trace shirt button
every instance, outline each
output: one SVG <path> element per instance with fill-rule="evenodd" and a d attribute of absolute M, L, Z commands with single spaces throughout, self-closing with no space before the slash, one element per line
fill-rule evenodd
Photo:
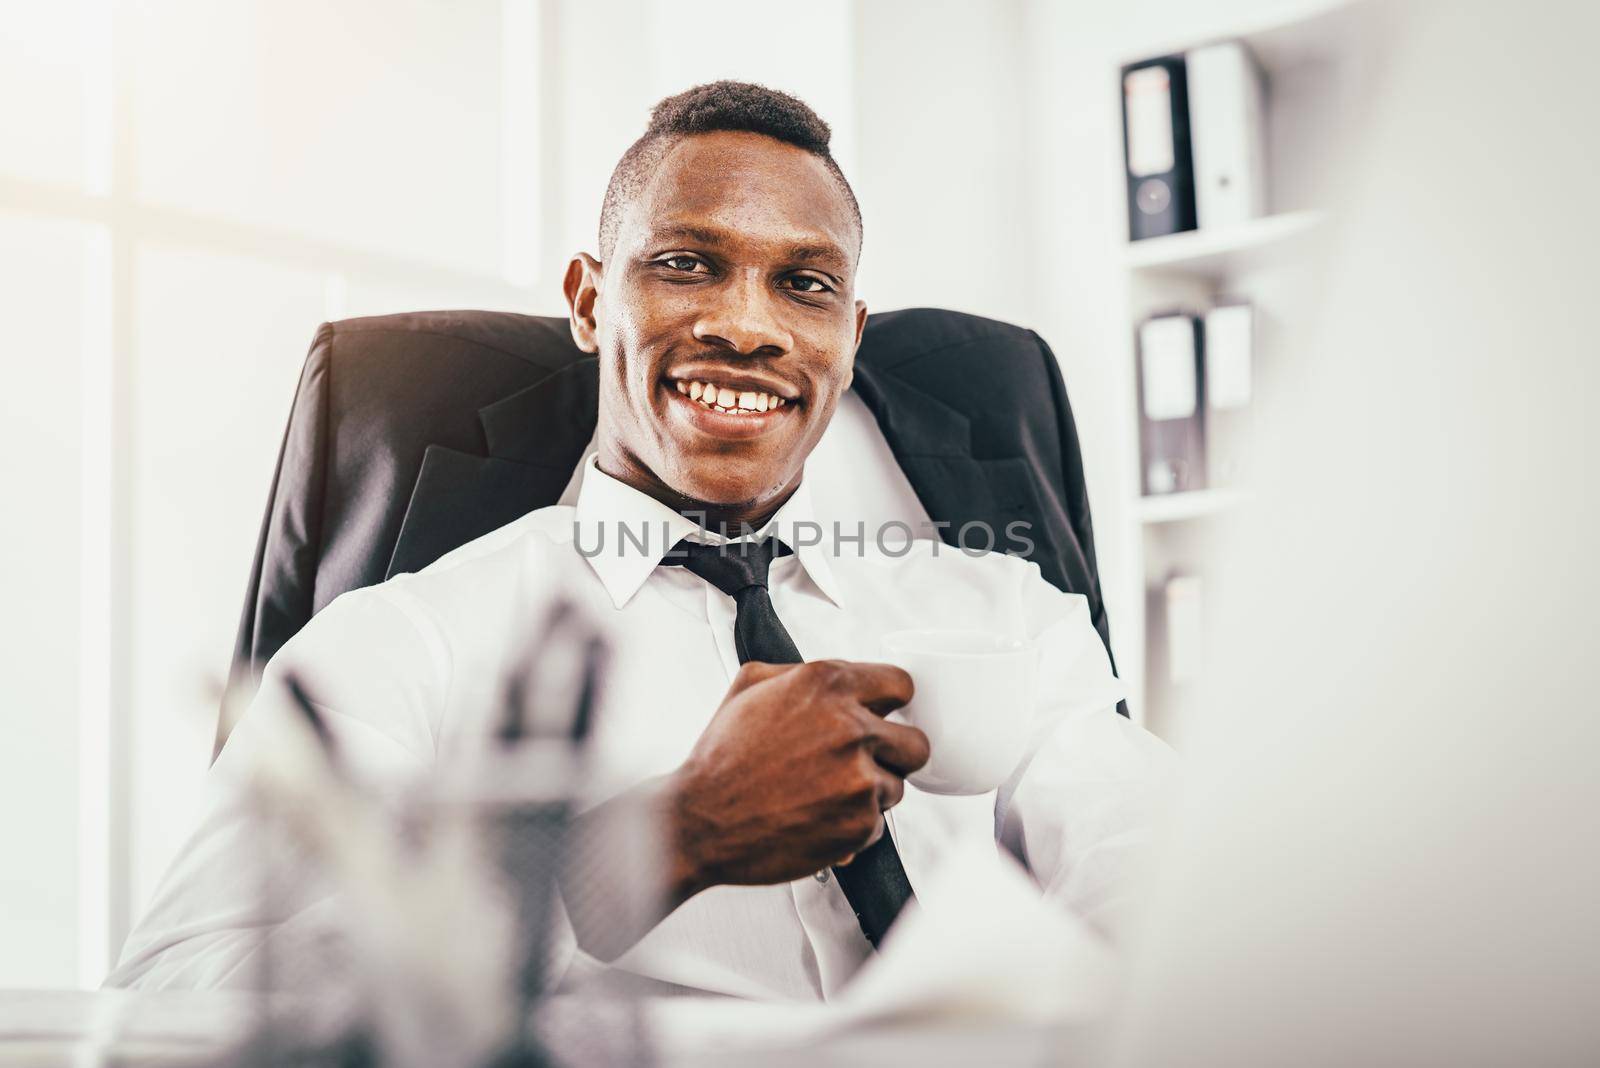
<path fill-rule="evenodd" d="M 819 884 L 827 884 L 830 879 L 830 873 L 828 869 L 824 869 L 815 873 L 813 877 Z"/>

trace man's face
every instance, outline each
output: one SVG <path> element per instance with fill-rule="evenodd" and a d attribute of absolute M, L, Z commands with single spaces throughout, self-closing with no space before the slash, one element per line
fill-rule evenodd
<path fill-rule="evenodd" d="M 760 517 L 788 495 L 848 384 L 867 309 L 852 296 L 859 233 L 846 195 L 821 160 L 797 148 L 757 134 L 720 132 L 686 137 L 670 149 L 656 172 L 623 215 L 613 251 L 604 266 L 579 256 L 568 270 L 567 292 L 580 345 L 590 339 L 600 358 L 599 447 L 602 468 L 680 509 L 705 503 L 714 514 L 735 518 Z"/>

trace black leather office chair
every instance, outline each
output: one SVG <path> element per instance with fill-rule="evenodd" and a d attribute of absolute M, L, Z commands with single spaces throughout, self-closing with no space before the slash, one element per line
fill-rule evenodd
<path fill-rule="evenodd" d="M 343 593 L 428 564 L 443 554 L 532 510 L 557 502 L 593 433 L 596 403 L 596 362 L 572 343 L 566 319 L 477 311 L 443 311 L 380 316 L 322 325 L 315 336 L 291 411 L 249 580 L 226 704 L 216 733 L 219 750 L 265 662 L 319 610 Z M 1110 649 L 1078 439 L 1057 360 L 1039 337 L 1026 329 L 954 312 L 914 309 L 871 315 L 857 356 L 854 388 L 870 408 L 920 501 L 952 544 L 963 524 L 1028 522 L 1032 558 L 1055 586 L 1087 597 L 1096 628 Z"/>

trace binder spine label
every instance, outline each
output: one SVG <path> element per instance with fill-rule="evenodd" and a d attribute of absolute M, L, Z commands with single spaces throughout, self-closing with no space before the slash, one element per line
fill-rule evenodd
<path fill-rule="evenodd" d="M 1175 163 L 1172 118 L 1171 79 L 1165 67 L 1152 66 L 1131 70 L 1124 78 L 1124 90 L 1127 112 L 1127 133 L 1128 169 L 1134 177 L 1142 178 L 1172 170 Z"/>

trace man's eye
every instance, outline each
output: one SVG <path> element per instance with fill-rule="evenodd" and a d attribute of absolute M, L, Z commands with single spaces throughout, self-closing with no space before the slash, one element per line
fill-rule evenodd
<path fill-rule="evenodd" d="M 665 258 L 660 261 L 663 265 L 675 271 L 696 272 L 705 266 L 703 262 L 696 257 L 685 255 L 674 255 Z"/>
<path fill-rule="evenodd" d="M 798 292 L 814 294 L 828 292 L 832 292 L 832 288 L 820 279 L 812 276 L 791 276 L 788 280 L 789 287 Z"/>

